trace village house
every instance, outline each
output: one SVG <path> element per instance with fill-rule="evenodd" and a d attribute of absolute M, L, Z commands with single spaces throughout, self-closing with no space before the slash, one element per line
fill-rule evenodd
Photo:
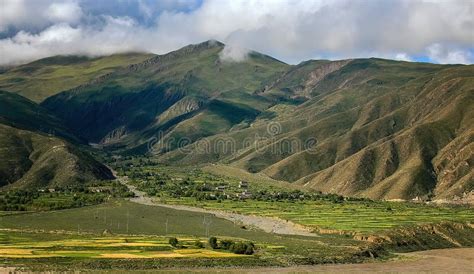
<path fill-rule="evenodd" d="M 240 199 L 248 199 L 252 198 L 252 193 L 246 190 L 241 193 L 237 194 L 237 197 Z"/>
<path fill-rule="evenodd" d="M 221 185 L 216 187 L 216 191 L 220 191 L 221 192 L 226 191 L 224 190 L 228 187 Z"/>
<path fill-rule="evenodd" d="M 239 188 L 248 188 L 248 182 L 244 181 L 240 181 L 239 184 Z"/>

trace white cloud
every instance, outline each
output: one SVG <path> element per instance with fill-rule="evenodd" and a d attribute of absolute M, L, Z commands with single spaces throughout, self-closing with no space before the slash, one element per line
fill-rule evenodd
<path fill-rule="evenodd" d="M 26 7 L 25 1 L 21 0 L 1 0 L 0 5 L 0 32 L 6 31 L 8 27 L 13 25 L 23 27 L 28 20 L 31 20 L 33 24 L 37 21 L 31 12 Z"/>
<path fill-rule="evenodd" d="M 37 34 L 21 31 L 14 36 L 10 38 L 0 40 L 0 51 L 2 55 L 1 62 L 4 64 L 17 64 L 26 62 L 32 60 L 55 55 L 68 55 L 73 54 L 93 56 L 105 55 L 113 53 L 132 51 L 145 50 L 143 46 L 143 39 L 148 35 L 129 18 L 109 18 L 107 17 L 103 26 L 99 29 L 83 26 L 72 27 L 71 25 L 65 23 L 55 24 L 48 28 Z"/>
<path fill-rule="evenodd" d="M 139 10 L 143 15 L 144 17 L 148 19 L 149 17 L 150 19 L 153 14 L 153 9 L 143 0 L 139 0 L 138 2 L 138 6 Z"/>
<path fill-rule="evenodd" d="M 248 55 L 250 51 L 247 49 L 243 47 L 227 44 L 224 48 L 220 53 L 219 56 L 221 60 L 221 61 L 228 62 L 241 62 L 247 59 Z"/>
<path fill-rule="evenodd" d="M 403 61 L 412 61 L 412 58 L 406 53 L 397 53 L 393 59 Z"/>
<path fill-rule="evenodd" d="M 81 19 L 82 15 L 82 10 L 78 3 L 71 1 L 61 3 L 53 3 L 47 8 L 45 12 L 45 16 L 53 22 L 57 22 L 76 23 Z"/>
<path fill-rule="evenodd" d="M 69 0 L 0 0 L 0 34 L 10 28 L 19 31 L 40 31 L 55 23 L 78 23 L 83 15 L 82 9 L 77 1 Z"/>
<path fill-rule="evenodd" d="M 452 49 L 444 46 L 440 44 L 433 44 L 427 48 L 428 55 L 430 59 L 438 63 L 445 64 L 467 64 L 471 63 L 474 58 L 470 52 L 468 51 L 457 49 Z"/>
<path fill-rule="evenodd" d="M 472 63 L 474 59 L 471 53 L 474 47 L 474 2 L 467 0 L 439 1 L 413 0 L 360 1 L 342 0 L 235 0 L 231 1 L 205 0 L 199 7 L 194 0 L 190 2 L 182 0 L 177 2 L 163 1 L 157 2 L 142 0 L 136 2 L 120 1 L 110 6 L 135 3 L 136 9 L 148 24 L 144 24 L 136 15 L 120 16 L 114 11 L 95 14 L 88 12 L 92 1 L 46 0 L 29 1 L 28 5 L 21 1 L 1 0 L 3 5 L 0 18 L 0 32 L 12 26 L 21 31 L 8 38 L 0 39 L 0 64 L 19 63 L 34 59 L 57 54 L 82 54 L 97 55 L 134 50 L 151 51 L 157 53 L 164 53 L 189 44 L 211 39 L 217 39 L 229 45 L 222 54 L 223 60 L 242 61 L 250 49 L 262 52 L 291 63 L 313 58 L 328 58 L 335 59 L 371 56 L 404 60 L 412 60 L 414 56 L 428 56 L 434 61 L 444 63 Z M 38 16 L 33 16 L 35 10 L 45 10 Z M 185 6 L 194 6 L 193 10 L 187 10 Z"/>

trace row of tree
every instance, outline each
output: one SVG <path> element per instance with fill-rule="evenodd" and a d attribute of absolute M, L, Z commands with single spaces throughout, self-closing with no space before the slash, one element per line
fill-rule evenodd
<path fill-rule="evenodd" d="M 225 239 L 218 241 L 217 237 L 209 237 L 208 243 L 210 248 L 215 249 L 227 250 L 236 254 L 252 255 L 255 251 L 255 247 L 254 243 L 250 242 L 242 242 L 240 241 L 236 242 L 231 240 Z M 183 247 L 177 238 L 171 237 L 169 240 L 169 244 L 174 247 L 179 248 Z M 194 245 L 198 248 L 204 248 L 204 244 L 201 241 L 197 240 Z"/>

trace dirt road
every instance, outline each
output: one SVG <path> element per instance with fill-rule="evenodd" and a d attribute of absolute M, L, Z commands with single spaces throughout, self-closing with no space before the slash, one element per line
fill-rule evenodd
<path fill-rule="evenodd" d="M 313 233 L 308 229 L 295 223 L 277 218 L 266 217 L 250 215 L 246 215 L 216 210 L 209 210 L 201 208 L 181 205 L 172 205 L 160 203 L 147 196 L 144 192 L 138 190 L 133 186 L 128 183 L 128 179 L 125 177 L 117 177 L 120 182 L 125 185 L 135 194 L 135 198 L 129 199 L 133 202 L 146 205 L 165 207 L 180 210 L 212 214 L 219 218 L 226 219 L 238 224 L 250 227 L 255 227 L 266 232 L 279 234 L 294 235 L 309 236 L 318 237 L 318 235 Z"/>

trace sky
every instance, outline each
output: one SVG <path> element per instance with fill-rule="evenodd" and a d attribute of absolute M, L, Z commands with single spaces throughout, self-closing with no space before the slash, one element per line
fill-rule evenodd
<path fill-rule="evenodd" d="M 374 57 L 411 61 L 474 64 L 474 0 L 253 0 L 54 0 L 0 0 L 0 65 L 15 65 L 54 55 L 76 55 L 99 56 L 132 51 L 141 51 L 162 54 L 187 45 L 214 39 L 225 43 L 226 47 L 221 56 L 224 59 L 237 62 L 245 59 L 250 49 L 270 55 L 287 63 L 294 64 L 310 59 L 336 59 Z"/>

